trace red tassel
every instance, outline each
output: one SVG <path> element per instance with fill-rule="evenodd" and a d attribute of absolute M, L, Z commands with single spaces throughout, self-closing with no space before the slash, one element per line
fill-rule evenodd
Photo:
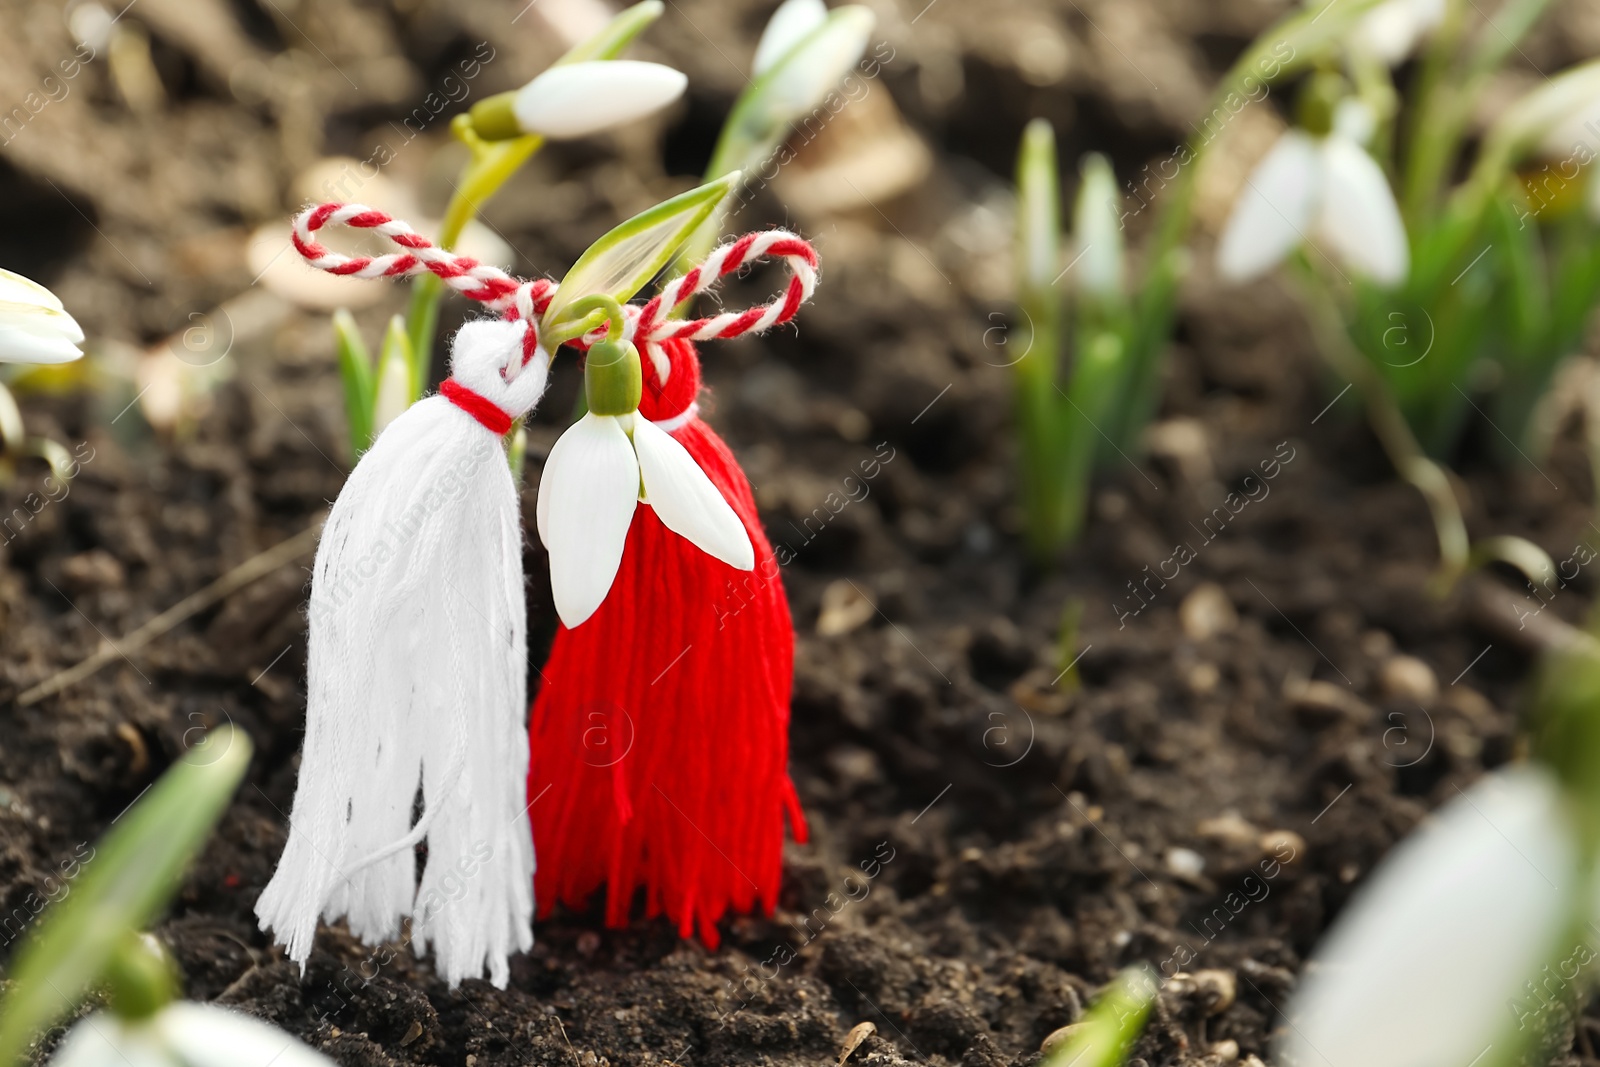
<path fill-rule="evenodd" d="M 690 341 L 664 342 L 671 370 L 664 386 L 646 357 L 642 416 L 661 423 L 688 414 L 687 422 L 671 430 L 727 499 L 744 524 L 756 553 L 753 572 L 737 571 L 666 529 L 647 505 L 636 510 L 617 577 L 603 605 L 577 629 L 559 627 L 531 714 L 528 792 L 537 860 L 535 886 L 540 918 L 558 903 L 580 908 L 603 883 L 607 887 L 606 925 L 625 927 L 637 889 L 644 888 L 646 915 L 668 915 L 684 938 L 697 934 L 714 951 L 720 939 L 716 924 L 728 910 L 774 912 L 780 884 L 785 815 L 798 842 L 806 842 L 806 826 L 786 767 L 794 635 L 778 565 L 758 518 L 750 486 L 724 442 L 690 410 L 700 390 L 699 359 Z"/>

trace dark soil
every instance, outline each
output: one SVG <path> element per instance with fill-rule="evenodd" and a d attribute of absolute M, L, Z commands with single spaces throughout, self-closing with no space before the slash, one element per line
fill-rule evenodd
<path fill-rule="evenodd" d="M 1302 959 L 1365 874 L 1428 810 L 1515 753 L 1514 712 L 1527 652 L 1423 589 L 1436 556 L 1423 502 L 1393 477 L 1349 400 L 1337 407 L 1292 303 L 1272 286 L 1226 291 L 1200 265 L 1188 287 L 1155 449 L 1105 472 L 1087 539 L 1051 574 L 1029 567 L 1019 551 L 1006 368 L 1003 185 L 1021 124 L 1042 112 L 1062 128 L 1066 163 L 1099 146 L 1128 174 L 1177 142 L 1209 82 L 1281 3 L 942 3 L 879 13 L 895 55 L 879 82 L 936 155 L 921 187 L 856 215 L 794 220 L 821 245 L 825 280 L 796 333 L 708 348 L 709 416 L 745 462 L 773 539 L 796 553 L 784 574 L 799 633 L 791 760 L 814 842 L 790 849 L 779 915 L 730 920 L 720 953 L 678 939 L 663 920 L 605 931 L 597 911 L 543 921 L 505 992 L 473 980 L 452 992 L 405 948 L 373 954 L 335 927 L 322 932 L 305 978 L 257 931 L 251 911 L 285 841 L 303 722 L 307 559 L 283 569 L 61 694 L 23 708 L 14 697 L 316 520 L 348 471 L 326 317 L 294 311 L 233 347 L 205 414 L 172 436 L 144 429 L 121 360 L 249 287 L 247 230 L 297 206 L 293 175 L 323 152 L 363 156 L 480 40 L 496 44 L 482 90 L 509 88 L 559 50 L 517 3 L 205 4 L 145 0 L 127 16 L 148 30 L 166 104 L 134 114 L 97 60 L 0 152 L 0 261 L 54 285 L 104 348 L 94 391 L 25 393 L 28 425 L 90 456 L 64 498 L 49 500 L 43 467 L 23 460 L 10 473 L 0 579 L 0 941 L 28 928 L 55 874 L 210 727 L 236 722 L 259 746 L 248 780 L 158 932 L 176 950 L 191 998 L 232 1005 L 282 1025 L 344 1064 L 818 1064 L 835 1062 L 853 1025 L 877 1025 L 851 1063 L 1026 1064 L 1120 966 L 1136 961 L 1195 977 L 1167 983 L 1138 1055 L 1151 1065 L 1265 1058 Z M 608 225 L 691 182 L 726 111 L 769 4 L 674 2 L 640 51 L 689 71 L 694 91 L 659 132 L 546 151 L 488 212 L 530 272 L 559 270 Z M 1522 533 L 1563 561 L 1589 535 L 1590 477 L 1573 442 L 1543 463 L 1499 472 L 1466 456 L 1461 491 L 1475 533 Z M 0 90 L 19 99 L 72 47 L 57 10 L 14 1 L 1 9 Z M 449 188 L 429 162 L 444 121 L 392 165 L 436 208 Z M 1528 55 L 1555 66 L 1593 34 L 1563 8 Z M 577 387 L 569 367 L 544 405 L 529 459 L 533 476 Z M 528 545 L 529 604 L 536 645 L 554 630 L 543 555 Z M 876 605 L 846 634 L 817 636 L 818 614 L 850 589 Z M 1596 583 L 1583 572 L 1547 611 L 1580 619 Z M 1043 27 L 1065 48 L 1064 71 L 1017 43 Z M 765 192 L 739 221 L 751 227 L 786 220 L 782 200 Z M 361 317 L 370 338 L 404 299 L 398 289 Z M 1078 609 L 1082 623 L 1060 648 L 1062 617 Z"/>

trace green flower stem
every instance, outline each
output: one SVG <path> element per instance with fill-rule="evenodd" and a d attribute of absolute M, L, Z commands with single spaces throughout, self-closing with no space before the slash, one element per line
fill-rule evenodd
<path fill-rule="evenodd" d="M 1333 369 L 1353 383 L 1362 400 L 1370 425 L 1397 473 L 1422 494 L 1431 512 L 1442 560 L 1432 583 L 1433 590 L 1442 596 L 1469 566 L 1470 543 L 1458 501 L 1445 469 L 1426 456 L 1401 411 L 1367 357 L 1350 340 L 1337 305 L 1302 256 L 1298 258 L 1302 271 L 1300 294 L 1320 350 Z"/>
<path fill-rule="evenodd" d="M 1184 150 L 1187 156 L 1169 197 L 1164 201 L 1147 258 L 1146 276 L 1136 299 L 1135 323 L 1128 351 L 1123 410 L 1125 420 L 1114 435 L 1122 449 L 1131 453 L 1139 448 L 1141 432 L 1158 407 L 1162 357 L 1171 328 L 1178 285 L 1187 260 L 1183 246 L 1191 223 L 1197 172 L 1208 143 L 1204 123 L 1194 132 Z M 1291 14 L 1258 37 L 1220 82 L 1211 101 L 1212 112 L 1227 111 L 1230 97 L 1248 97 L 1250 81 L 1274 84 L 1308 67 L 1346 34 L 1351 26 L 1380 0 L 1349 0 Z"/>
<path fill-rule="evenodd" d="M 440 226 L 437 243 L 442 249 L 453 249 L 467 225 L 474 219 L 481 208 L 542 145 L 544 140 L 540 135 L 530 135 L 497 142 L 480 141 L 470 130 L 470 121 L 460 116 L 452 129 L 472 147 L 473 155 L 453 193 Z M 443 285 L 438 276 L 428 273 L 418 277 L 414 284 L 407 320 L 413 358 L 413 397 L 420 397 L 427 385 Z"/>
<path fill-rule="evenodd" d="M 1406 151 L 1402 160 L 1404 169 L 1401 208 L 1409 232 L 1425 224 L 1435 210 L 1448 167 L 1448 162 L 1458 147 L 1459 128 L 1449 113 L 1459 109 L 1451 68 L 1462 48 L 1465 31 L 1465 0 L 1447 0 L 1446 13 L 1435 31 L 1420 66 L 1412 96 L 1414 101 L 1406 126 Z"/>
<path fill-rule="evenodd" d="M 452 132 L 473 149 L 473 156 L 453 194 L 442 221 L 437 242 L 442 249 L 453 249 L 465 228 L 486 201 L 542 146 L 544 139 L 539 135 L 513 136 L 511 106 L 515 93 L 504 93 L 477 103 L 468 114 L 458 115 L 452 122 Z M 661 0 L 644 0 L 616 14 L 605 27 L 564 54 L 555 65 L 617 58 L 643 30 L 660 17 L 665 8 Z M 414 362 L 414 399 L 426 388 L 443 285 L 435 275 L 424 274 L 415 281 L 407 320 Z M 501 139 L 485 140 L 474 126 L 475 119 L 483 123 L 486 134 Z"/>
<path fill-rule="evenodd" d="M 1464 17 L 1459 0 L 1452 1 L 1423 68 L 1404 190 L 1403 213 L 1408 225 L 1424 224 L 1437 209 L 1436 203 L 1458 156 L 1472 107 L 1488 80 L 1501 66 L 1549 5 L 1550 0 L 1510 0 L 1496 15 L 1492 25 L 1486 26 L 1481 40 L 1460 72 L 1447 70 L 1464 47 Z M 1463 204 L 1471 218 L 1478 219 L 1511 164 L 1510 151 L 1493 151 L 1486 146 L 1468 183 L 1469 198 Z"/>

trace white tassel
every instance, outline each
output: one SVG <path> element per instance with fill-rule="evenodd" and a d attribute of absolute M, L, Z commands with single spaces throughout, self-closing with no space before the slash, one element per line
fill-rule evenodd
<path fill-rule="evenodd" d="M 319 919 L 346 918 L 352 933 L 368 944 L 394 939 L 408 915 L 421 953 L 433 942 L 437 965 L 451 986 L 487 971 L 497 988 L 508 984 L 508 954 L 531 947 L 533 851 L 526 801 L 526 627 L 519 499 L 498 436 L 458 401 L 441 395 L 423 399 L 393 421 L 359 462 L 331 510 L 316 557 L 311 594 L 306 738 L 287 847 L 255 910 L 263 928 L 275 932 L 304 971 Z M 544 390 L 549 358 L 541 349 L 523 366 L 524 321 L 468 322 L 455 337 L 452 354 L 453 397 L 465 388 L 509 419 L 531 410 Z M 414 845 L 426 839 L 429 854 L 420 885 L 415 880 Z M 419 782 L 423 812 L 412 823 Z"/>

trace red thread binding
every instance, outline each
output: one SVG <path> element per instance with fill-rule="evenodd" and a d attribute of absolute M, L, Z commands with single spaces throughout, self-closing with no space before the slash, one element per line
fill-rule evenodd
<path fill-rule="evenodd" d="M 487 429 L 498 436 L 503 436 L 511 430 L 514 419 L 496 404 L 469 388 L 460 384 L 453 378 L 447 378 L 441 383 L 440 394 L 471 416 Z"/>

